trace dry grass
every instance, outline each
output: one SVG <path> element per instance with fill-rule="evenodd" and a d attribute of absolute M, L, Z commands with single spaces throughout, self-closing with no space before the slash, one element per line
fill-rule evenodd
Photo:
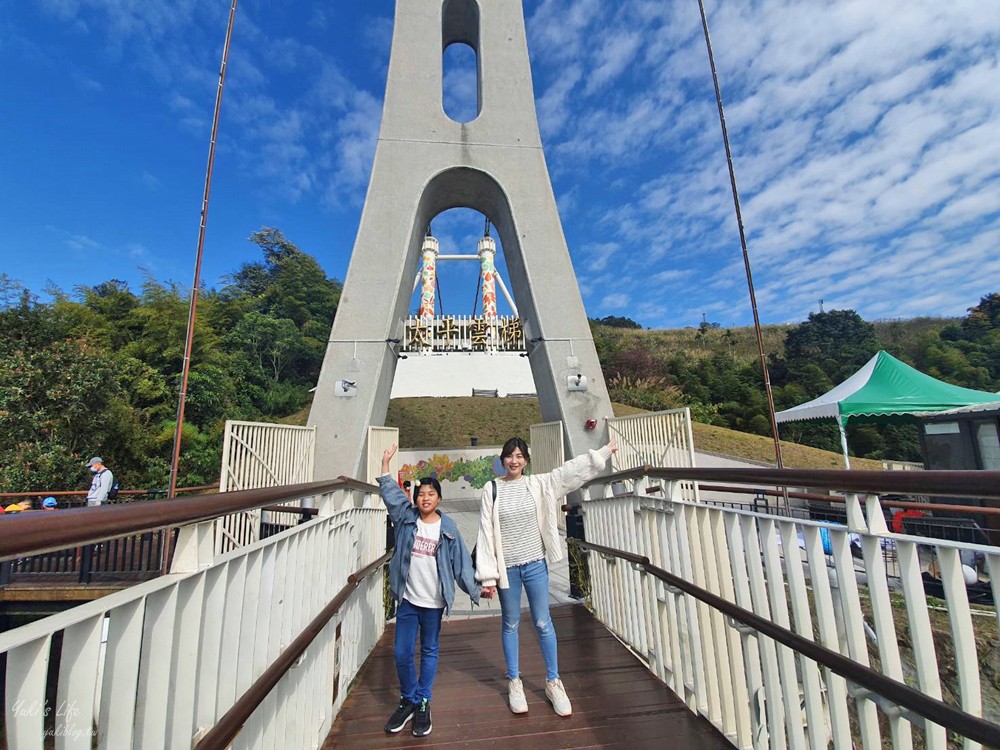
<path fill-rule="evenodd" d="M 693 427 L 695 446 L 697 450 L 756 461 L 773 465 L 775 461 L 773 438 L 744 433 L 716 426 L 694 422 Z M 809 469 L 844 469 L 842 454 L 823 450 L 786 441 L 781 441 L 783 463 L 786 468 Z M 868 470 L 881 470 L 882 466 L 880 461 L 851 457 L 851 469 Z"/>
<path fill-rule="evenodd" d="M 417 398 L 395 399 L 390 403 L 386 424 L 400 429 L 400 445 L 404 448 L 452 447 L 469 445 L 472 435 L 478 436 L 478 445 L 485 446 L 500 445 L 511 435 L 528 436 L 530 425 L 543 421 L 537 399 L 511 399 L 455 397 L 451 398 Z M 773 442 L 770 438 L 743 433 L 719 427 L 694 423 L 693 428 L 696 450 L 772 464 L 774 459 Z M 840 454 L 782 441 L 784 464 L 790 468 L 812 469 L 821 468 L 844 468 Z M 641 409 L 613 403 L 615 416 L 643 413 Z M 852 467 L 862 469 L 881 469 L 880 462 L 858 459 L 852 461 Z"/>
<path fill-rule="evenodd" d="M 513 435 L 528 436 L 530 425 L 543 422 L 537 398 L 446 397 L 442 398 L 412 398 L 392 399 L 385 423 L 400 430 L 400 447 L 404 449 L 455 447 L 469 446 L 474 435 L 480 446 L 498 446 Z M 693 429 L 696 450 L 774 465 L 774 446 L 771 438 L 694 422 Z M 783 462 L 787 468 L 812 469 L 843 469 L 843 461 L 840 454 L 782 441 Z M 852 468 L 880 470 L 881 462 L 852 458 Z M 643 413 L 642 409 L 613 403 L 615 417 Z M 280 421 L 286 424 L 305 425 L 308 415 L 308 408 Z"/>
<path fill-rule="evenodd" d="M 721 353 L 730 356 L 733 360 L 741 363 L 756 360 L 759 356 L 754 329 L 750 327 L 742 327 L 711 329 L 701 332 L 696 328 L 645 330 L 610 328 L 601 325 L 600 330 L 607 338 L 619 341 L 626 345 L 630 343 L 640 343 L 642 348 L 664 357 L 674 354 L 682 354 L 689 359 L 699 359 Z M 783 355 L 785 337 L 793 325 L 771 325 L 762 327 L 761 333 L 765 351 L 770 357 Z"/>

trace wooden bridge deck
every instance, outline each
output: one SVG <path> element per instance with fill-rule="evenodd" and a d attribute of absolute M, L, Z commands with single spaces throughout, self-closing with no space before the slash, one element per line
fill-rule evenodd
<path fill-rule="evenodd" d="M 442 629 L 440 659 L 432 704 L 433 733 L 425 738 L 412 737 L 409 724 L 400 735 L 386 735 L 382 727 L 398 701 L 398 685 L 392 653 L 393 629 L 389 626 L 360 676 L 323 747 L 365 750 L 407 747 L 495 748 L 560 750 L 566 748 L 627 748 L 634 750 L 671 747 L 718 750 L 730 750 L 733 746 L 704 719 L 691 714 L 681 700 L 658 680 L 581 605 L 568 605 L 551 610 L 559 638 L 561 676 L 575 710 L 571 718 L 556 717 L 544 696 L 544 667 L 529 614 L 524 612 L 521 628 L 521 670 L 529 706 L 528 715 L 512 715 L 506 705 L 506 684 L 498 618 L 486 617 L 446 622 Z"/>

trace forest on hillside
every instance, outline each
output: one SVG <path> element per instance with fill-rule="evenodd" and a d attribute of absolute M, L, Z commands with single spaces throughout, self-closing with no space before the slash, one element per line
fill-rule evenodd
<path fill-rule="evenodd" d="M 36 295 L 5 275 L 0 276 L 0 485 L 0 491 L 78 489 L 90 483 L 81 462 L 94 454 L 105 458 L 124 488 L 166 487 L 172 450 L 189 304 L 188 290 L 176 284 L 162 284 L 149 277 L 138 292 L 113 279 L 93 287 L 81 286 L 68 293 L 56 288 L 45 289 L 53 301 L 41 303 Z M 218 480 L 225 419 L 270 421 L 303 408 L 317 379 L 342 288 L 340 282 L 327 276 L 315 259 L 288 241 L 278 229 L 264 228 L 248 238 L 261 252 L 262 260 L 245 264 L 228 277 L 221 289 L 200 290 L 187 395 L 178 486 L 194 486 Z"/>
<path fill-rule="evenodd" d="M 125 488 L 165 487 L 173 441 L 189 299 L 186 288 L 148 278 L 138 291 L 115 279 L 67 291 L 45 288 L 47 302 L 5 274 L 0 278 L 0 491 L 80 489 L 89 481 L 81 462 L 93 455 L 104 456 Z M 275 421 L 304 409 L 318 376 L 341 291 L 341 282 L 327 276 L 314 258 L 291 243 L 278 229 L 264 228 L 250 236 L 262 259 L 241 265 L 219 288 L 200 291 L 185 415 L 178 485 L 191 486 L 218 480 L 224 420 Z M 871 324 L 849 309 L 818 313 L 799 325 L 764 327 L 764 338 L 777 409 L 783 409 L 813 398 L 845 379 L 881 348 L 935 377 L 970 388 L 1000 390 L 1000 294 L 989 294 L 959 320 L 924 319 Z M 646 331 L 629 318 L 611 317 L 592 322 L 593 333 L 612 398 L 618 402 L 649 410 L 689 406 L 698 421 L 766 436 L 770 428 L 753 330 L 720 328 L 707 322 L 697 329 Z M 916 429 L 906 425 L 850 427 L 849 442 L 857 456 L 919 460 Z M 782 427 L 782 438 L 839 451 L 834 424 L 800 423 Z"/>
<path fill-rule="evenodd" d="M 882 349 L 931 376 L 956 385 L 992 392 L 1000 391 L 1000 294 L 990 293 L 958 320 L 922 318 L 907 321 L 867 322 L 854 310 L 835 310 L 811 314 L 801 325 L 764 327 L 763 336 L 776 411 L 780 411 L 814 399 L 846 379 Z M 696 329 L 649 332 L 593 320 L 591 326 L 612 401 L 652 410 L 690 406 L 694 420 L 760 435 L 771 434 L 760 360 L 753 329 L 723 329 L 704 322 Z M 852 453 L 865 458 L 921 461 L 917 427 L 912 424 L 848 424 L 848 440 Z M 836 424 L 832 421 L 786 423 L 780 427 L 781 439 L 839 452 L 841 448 Z"/>

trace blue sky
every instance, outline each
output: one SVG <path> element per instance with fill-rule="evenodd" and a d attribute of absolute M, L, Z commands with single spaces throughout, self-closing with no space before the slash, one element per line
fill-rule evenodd
<path fill-rule="evenodd" d="M 753 1 L 707 3 L 763 322 L 797 322 L 819 308 L 855 308 L 867 319 L 961 314 L 988 292 L 1000 291 L 1000 26 L 988 4 L 958 0 Z M 0 4 L 0 253 L 3 271 L 40 294 L 49 281 L 65 290 L 119 277 L 137 289 L 146 275 L 190 285 L 216 83 L 229 5 L 225 0 L 19 0 Z M 557 201 L 589 316 L 627 315 L 652 328 L 697 325 L 704 314 L 725 326 L 749 324 L 751 316 L 714 98 L 696 0 L 524 0 L 538 114 Z M 392 0 L 356 2 L 240 0 L 228 72 L 206 240 L 203 280 L 213 287 L 242 263 L 260 259 L 246 238 L 261 226 L 276 226 L 340 280 L 346 273 L 376 144 L 392 30 Z M 447 109 L 460 120 L 475 91 L 468 49 L 452 48 L 445 55 Z M 434 223 L 445 253 L 473 253 L 483 219 L 469 211 L 453 211 Z M 446 313 L 470 314 L 475 293 L 475 267 L 453 264 L 444 270 L 442 295 Z"/>

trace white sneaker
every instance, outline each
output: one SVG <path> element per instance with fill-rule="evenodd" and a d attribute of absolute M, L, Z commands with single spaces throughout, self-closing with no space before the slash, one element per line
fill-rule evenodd
<path fill-rule="evenodd" d="M 545 693 L 546 697 L 551 703 L 556 714 L 565 717 L 571 716 L 572 712 L 572 706 L 567 696 L 561 680 L 557 679 L 552 681 L 546 680 Z"/>
<path fill-rule="evenodd" d="M 509 679 L 508 692 L 508 697 L 510 709 L 514 714 L 522 714 L 528 712 L 528 707 L 521 679 Z"/>

